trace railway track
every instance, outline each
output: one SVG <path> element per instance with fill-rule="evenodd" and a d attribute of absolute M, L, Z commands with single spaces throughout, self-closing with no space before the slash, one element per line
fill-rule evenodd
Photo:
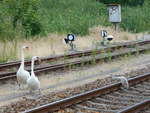
<path fill-rule="evenodd" d="M 86 50 L 88 51 L 83 51 L 70 54 L 62 55 L 55 56 L 51 57 L 47 57 L 41 58 L 41 61 L 48 61 L 59 60 L 59 59 L 67 57 L 68 58 L 73 58 L 78 57 L 87 56 L 91 54 L 92 54 L 93 50 Z M 101 49 L 96 51 L 97 54 L 104 52 L 103 51 L 108 50 L 112 50 L 124 47 L 130 47 L 138 44 L 139 45 L 150 44 L 150 40 L 145 40 L 147 41 L 138 41 L 125 43 L 117 45 L 115 45 L 111 47 L 104 47 L 104 48 L 102 52 L 102 50 Z M 19 66 L 20 65 L 20 61 L 14 61 L 12 62 L 4 63 L 0 63 L 0 69 L 3 69 L 9 67 L 7 68 Z M 26 60 L 25 63 L 26 65 L 30 65 L 31 64 L 31 60 Z"/>
<path fill-rule="evenodd" d="M 140 75 L 136 77 L 128 79 L 129 85 L 130 85 L 129 89 L 127 89 L 123 88 L 121 82 L 119 82 L 105 86 L 104 87 L 92 90 L 79 94 L 60 100 L 44 105 L 28 110 L 27 110 L 22 113 L 48 113 L 57 112 L 61 113 L 61 111 L 63 111 L 62 113 L 75 113 L 79 112 L 92 113 L 141 113 L 141 109 L 142 111 L 143 109 L 144 113 L 149 113 L 150 109 L 150 73 L 145 73 L 147 74 Z"/>
<path fill-rule="evenodd" d="M 71 54 L 63 55 L 52 57 L 42 58 L 41 60 L 46 63 L 42 63 L 42 65 L 38 66 L 34 69 L 36 74 L 40 74 L 39 73 L 52 71 L 60 69 L 65 69 L 72 66 L 78 66 L 84 64 L 91 64 L 94 62 L 98 62 L 102 60 L 106 60 L 116 58 L 120 56 L 122 56 L 128 54 L 128 53 L 133 54 L 139 53 L 146 51 L 150 49 L 150 46 L 145 46 L 149 44 L 150 44 L 150 40 L 146 41 L 142 41 L 122 44 L 115 46 L 110 47 L 106 47 L 102 49 L 94 50 L 96 51 L 90 50 L 82 52 L 73 53 Z M 2 64 L 0 64 L 0 80 L 5 80 L 12 79 L 16 78 L 16 71 L 11 71 L 13 70 L 17 70 L 17 68 L 20 64 L 20 62 L 18 61 L 14 62 L 13 62 Z M 25 64 L 28 65 L 29 65 L 31 61 L 29 60 L 30 61 L 25 61 Z M 30 66 L 28 66 L 27 70 L 30 71 Z M 134 47 L 138 45 L 138 49 Z M 49 62 L 53 62 L 52 63 L 51 65 Z M 74 62 L 73 59 L 73 58 L 75 58 Z M 14 68 L 15 66 L 15 69 L 11 69 Z M 56 61 L 54 62 L 51 61 Z M 122 52 L 121 50 L 122 48 Z M 59 60 L 61 61 L 58 61 Z M 4 70 L 6 71 L 3 71 Z"/>

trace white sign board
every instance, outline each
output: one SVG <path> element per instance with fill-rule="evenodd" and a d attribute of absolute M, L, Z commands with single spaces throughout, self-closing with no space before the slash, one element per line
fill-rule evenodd
<path fill-rule="evenodd" d="M 109 5 L 109 21 L 112 22 L 117 23 L 121 22 L 121 6 L 117 4 L 111 4 L 113 5 Z"/>

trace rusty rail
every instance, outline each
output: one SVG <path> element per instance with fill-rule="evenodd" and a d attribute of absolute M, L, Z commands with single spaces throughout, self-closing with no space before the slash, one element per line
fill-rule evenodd
<path fill-rule="evenodd" d="M 121 87 L 121 83 L 119 82 L 114 84 L 113 84 L 105 86 L 105 87 L 100 88 L 89 91 L 87 91 L 87 92 L 72 96 L 71 97 L 56 101 L 57 102 L 54 102 L 40 106 L 29 110 L 22 112 L 25 113 L 46 113 L 53 112 L 66 107 L 70 106 L 74 104 L 80 103 L 80 102 L 88 100 L 86 99 L 91 99 L 91 98 L 99 96 L 103 94 L 117 90 Z M 150 79 L 150 73 L 145 73 L 147 74 L 140 75 L 140 76 L 129 79 L 128 80 L 130 85 L 132 85 L 137 84 L 137 83 L 145 80 Z M 140 106 L 142 106 L 141 104 Z M 148 102 L 149 104 L 149 101 Z"/>
<path fill-rule="evenodd" d="M 70 54 L 64 55 L 60 55 L 52 57 L 44 57 L 40 59 L 43 61 L 48 61 L 57 60 L 65 57 L 69 58 L 82 57 L 83 55 L 86 56 L 90 55 L 93 51 L 94 50 L 85 50 L 87 51 L 83 51 Z M 150 40 L 145 40 L 147 41 L 142 41 L 130 42 L 117 45 L 109 47 L 104 47 L 103 49 L 104 51 L 117 49 L 118 48 L 125 47 L 129 47 L 134 45 L 138 45 L 136 44 L 140 45 L 149 44 L 150 42 Z M 0 64 L 0 69 L 11 67 L 18 66 L 20 65 L 20 61 L 13 61 L 15 62 L 1 63 Z M 29 65 L 31 62 L 31 60 L 26 60 L 25 63 L 27 65 Z M 97 50 L 96 51 L 97 55 L 98 54 L 102 52 L 102 51 L 103 50 L 99 49 Z"/>
<path fill-rule="evenodd" d="M 89 59 L 81 61 L 80 60 L 72 62 L 59 64 L 52 65 L 40 67 L 41 68 L 36 68 L 34 69 L 36 74 L 38 74 L 44 72 L 56 70 L 61 69 L 67 68 L 72 65 L 77 66 L 84 64 L 88 64 L 92 63 L 92 59 L 93 61 L 92 57 L 91 59 Z M 125 51 L 120 53 L 112 53 L 108 55 L 107 53 L 105 56 L 104 56 L 97 58 L 93 59 L 97 62 L 99 62 L 101 60 L 106 60 L 110 58 L 112 59 L 117 58 L 124 55 L 128 54 L 130 52 L 132 54 L 136 54 L 137 52 L 137 50 L 133 49 L 135 50 L 130 51 L 129 49 L 129 51 Z M 0 80 L 5 80 L 12 79 L 16 78 L 15 74 L 17 73 L 15 72 L 8 72 L 6 73 L 0 73 Z M 139 53 L 141 53 L 150 49 L 150 48 L 142 48 L 138 50 Z M 30 70 L 31 69 L 27 70 L 30 71 Z"/>

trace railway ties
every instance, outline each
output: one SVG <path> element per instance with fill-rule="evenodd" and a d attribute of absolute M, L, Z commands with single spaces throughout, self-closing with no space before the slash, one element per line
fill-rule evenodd
<path fill-rule="evenodd" d="M 142 104 L 142 102 L 148 103 L 149 104 L 150 103 L 148 99 L 150 98 L 150 84 L 149 80 L 142 79 L 140 83 L 136 83 L 139 79 L 136 80 L 130 79 L 129 84 L 135 81 L 136 85 L 134 86 L 132 86 L 128 89 L 124 89 L 121 87 L 121 83 L 117 83 L 113 85 L 111 86 L 113 87 L 107 87 L 107 86 L 103 88 L 97 89 L 94 91 L 89 91 L 86 96 L 86 93 L 82 94 L 80 94 L 77 96 L 72 97 L 62 100 L 53 103 L 47 104 L 49 105 L 44 105 L 44 112 L 36 109 L 36 107 L 32 112 L 32 110 L 26 113 L 44 113 L 56 111 L 59 111 L 59 109 L 66 107 L 70 108 L 74 110 L 81 111 L 79 110 L 91 113 L 93 111 L 98 112 L 115 113 L 120 112 L 128 107 L 133 106 L 139 103 Z M 39 67 L 35 69 L 35 73 L 37 73 L 46 72 L 51 70 L 62 69 L 65 67 L 69 67 L 70 64 L 76 65 L 80 65 L 83 63 L 79 60 L 76 61 L 59 64 L 48 66 Z M 128 53 L 127 49 L 124 53 L 124 51 L 121 53 L 113 53 L 111 54 L 113 55 L 109 56 L 106 54 L 106 56 L 102 57 L 104 59 L 109 59 L 109 57 L 115 58 L 113 57 L 115 57 L 121 56 L 122 54 L 124 55 Z M 11 73 L 10 71 L 9 76 L 5 73 L 6 77 L 5 75 L 4 78 L 15 78 L 16 76 L 12 74 L 17 74 L 16 73 L 16 72 Z M 82 55 L 78 53 L 75 53 L 74 56 L 70 56 L 70 58 L 77 57 L 75 56 L 80 56 L 81 57 Z M 89 64 L 91 61 L 91 59 L 87 59 L 82 62 Z M 144 48 L 142 47 L 138 49 L 142 52 L 142 51 L 150 49 L 150 48 Z M 130 48 L 134 55 L 137 51 L 134 49 Z M 84 57 L 90 55 L 92 54 L 89 51 Z M 103 51 L 99 50 L 98 49 L 97 53 L 101 53 Z M 150 74 L 144 74 L 148 76 L 145 78 L 149 78 Z M 100 58 L 96 58 L 96 62 L 100 60 Z M 50 104 L 51 106 L 51 108 L 47 108 Z M 149 110 L 145 110 L 146 113 Z M 45 60 L 45 62 L 48 61 L 50 60 Z M 110 49 L 112 49 L 112 50 L 116 47 Z M 102 91 L 98 91 L 101 89 Z M 41 107 L 40 105 L 39 109 Z M 1 77 L 0 80 L 2 79 Z M 94 92 L 96 93 L 91 93 Z M 71 108 L 70 106 L 71 104 Z"/>
<path fill-rule="evenodd" d="M 123 110 L 127 108 L 127 107 L 132 106 L 143 101 L 150 99 L 150 92 L 148 97 L 147 93 L 148 92 L 144 93 L 146 92 L 137 92 L 140 91 L 139 87 L 137 87 L 138 85 L 135 85 L 128 89 L 128 92 L 125 92 L 127 91 L 121 89 L 118 91 L 116 91 L 112 93 L 97 97 L 97 98 L 89 100 L 85 102 L 78 104 L 72 107 L 75 109 L 77 109 L 77 111 L 82 111 L 82 109 L 85 113 L 87 110 L 87 112 L 91 111 L 89 112 L 97 112 L 104 113 L 102 112 L 106 113 L 104 112 L 111 113 L 127 113 L 122 111 Z M 141 86 L 142 86 L 142 82 L 140 85 Z M 150 105 L 150 100 L 149 103 Z M 147 96 L 145 96 L 146 94 Z"/>
<path fill-rule="evenodd" d="M 84 93 L 72 96 L 65 99 L 59 100 L 55 102 L 50 103 L 24 112 L 25 113 L 46 113 L 53 112 L 57 113 L 57 112 L 61 113 L 61 109 L 65 109 L 62 111 L 68 110 L 69 108 L 70 112 L 65 112 L 68 113 L 75 113 L 79 112 L 88 113 L 133 113 L 137 112 L 142 113 L 138 111 L 144 110 L 145 112 L 143 113 L 148 113 L 150 109 L 149 110 L 150 102 L 150 97 L 149 88 L 150 86 L 148 86 L 149 84 L 150 77 L 150 73 L 145 73 L 147 74 L 140 75 L 136 77 L 128 79 L 129 85 L 130 85 L 129 89 L 124 89 L 121 84 L 120 82 L 105 86 L 104 87 L 89 91 L 88 91 Z M 146 86 L 148 89 L 146 91 L 142 90 L 144 86 Z"/>
<path fill-rule="evenodd" d="M 150 105 L 141 110 L 136 113 L 150 113 Z"/>
<path fill-rule="evenodd" d="M 72 66 L 79 66 L 91 64 L 95 62 L 96 63 L 102 61 L 107 61 L 110 59 L 118 58 L 118 57 L 126 55 L 130 53 L 131 54 L 141 53 L 145 51 L 150 50 L 150 47 L 146 44 L 150 44 L 150 40 L 146 41 L 142 41 L 131 43 L 127 43 L 113 46 L 109 47 L 105 47 L 101 49 L 94 50 L 94 52 L 93 51 L 93 50 L 82 51 L 65 55 L 61 55 L 53 57 L 47 57 L 40 59 L 44 62 L 40 65 L 36 66 L 35 70 L 34 68 L 36 74 L 39 75 L 42 73 L 58 70 L 64 70 L 69 68 Z M 15 73 L 16 75 L 16 72 L 17 68 L 20 64 L 19 61 L 17 62 L 12 62 L 4 64 L 0 64 L 0 81 L 3 80 L 7 80 L 16 78 Z M 29 60 L 24 63 L 28 66 L 27 70 L 30 71 L 30 67 L 29 65 L 31 61 Z M 136 44 L 137 45 L 139 45 L 139 49 L 135 49 Z M 142 46 L 146 46 L 147 47 L 142 47 Z M 93 53 L 95 54 L 94 56 Z"/>

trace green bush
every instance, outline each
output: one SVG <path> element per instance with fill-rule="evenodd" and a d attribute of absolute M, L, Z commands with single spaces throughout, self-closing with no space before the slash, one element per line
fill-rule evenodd
<path fill-rule="evenodd" d="M 44 20 L 46 24 L 47 22 L 47 28 L 48 32 L 69 33 L 67 32 L 69 32 L 77 34 L 84 35 L 88 34 L 88 29 L 94 25 L 96 25 L 105 20 L 102 19 L 103 15 L 106 15 L 105 7 L 106 6 L 98 2 L 91 0 L 76 0 L 78 1 L 72 0 L 42 0 L 42 5 L 41 7 L 43 8 L 41 12 L 43 14 L 44 11 Z"/>
<path fill-rule="evenodd" d="M 31 36 L 38 34 L 42 31 L 42 25 L 41 25 L 39 16 L 41 16 L 38 13 L 40 1 L 36 0 L 3 0 L 5 1 L 0 1 L 0 17 L 1 23 L 0 23 L 2 27 L 1 26 L 0 30 L 3 35 L 6 35 L 5 37 L 12 39 L 9 35 L 9 33 L 10 33 L 11 36 L 15 37 L 15 32 L 19 32 L 15 30 L 17 30 L 18 26 L 21 27 L 22 30 L 26 36 Z M 9 32 L 6 34 L 5 31 L 9 31 L 10 30 L 10 32 Z"/>
<path fill-rule="evenodd" d="M 130 7 L 126 6 L 125 8 L 125 5 L 122 9 L 122 20 L 121 27 L 125 30 L 129 29 L 128 30 L 130 31 L 135 32 L 137 33 L 138 32 L 143 32 L 150 31 L 149 26 L 150 28 L 150 21 L 149 23 L 150 17 L 150 12 L 149 14 L 150 10 L 149 8 L 150 6 L 150 2 L 149 5 L 147 1 L 145 1 L 145 5 L 144 3 L 143 7 L 139 6 L 135 7 Z"/>

